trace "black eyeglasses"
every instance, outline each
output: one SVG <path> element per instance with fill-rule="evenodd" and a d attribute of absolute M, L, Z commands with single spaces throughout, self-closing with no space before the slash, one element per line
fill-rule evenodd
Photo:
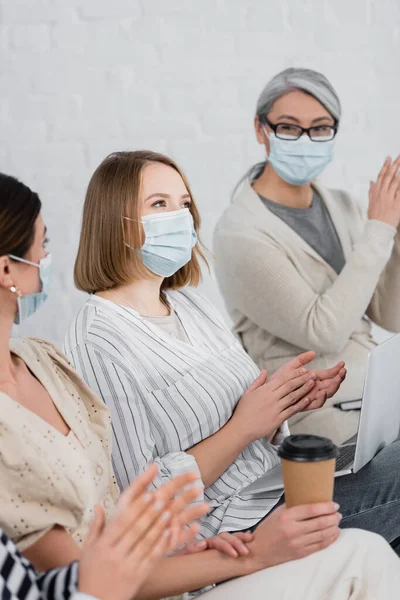
<path fill-rule="evenodd" d="M 304 128 L 300 126 L 288 123 L 277 123 L 273 125 L 266 116 L 262 116 L 262 122 L 266 123 L 273 131 L 277 138 L 288 141 L 293 141 L 298 140 L 305 132 L 312 141 L 321 143 L 332 140 L 336 135 L 338 129 L 337 125 L 325 125 L 315 126 L 308 128 Z"/>

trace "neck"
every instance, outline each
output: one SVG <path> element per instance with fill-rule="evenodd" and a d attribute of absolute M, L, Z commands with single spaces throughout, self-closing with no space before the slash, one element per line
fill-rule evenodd
<path fill-rule="evenodd" d="M 278 176 L 269 163 L 267 163 L 262 173 L 254 183 L 253 187 L 257 193 L 277 203 L 294 208 L 309 208 L 312 203 L 313 190 L 310 183 L 299 186 L 294 186 L 286 182 Z"/>
<path fill-rule="evenodd" d="M 10 352 L 9 345 L 14 317 L 14 311 L 12 307 L 8 307 L 8 302 L 6 301 L 1 305 L 0 318 L 0 381 L 7 381 L 15 379 L 15 365 L 12 359 L 12 356 Z"/>
<path fill-rule="evenodd" d="M 160 300 L 160 291 L 163 280 L 163 277 L 154 277 L 156 278 L 145 280 L 137 280 L 126 285 L 117 287 L 112 290 L 108 290 L 103 292 L 98 292 L 97 295 L 111 301 L 126 307 L 136 309 L 142 316 L 164 316 L 169 313 L 168 309 L 164 303 Z"/>

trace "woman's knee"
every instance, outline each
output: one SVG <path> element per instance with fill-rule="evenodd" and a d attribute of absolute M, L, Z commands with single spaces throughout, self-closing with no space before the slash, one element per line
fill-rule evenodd
<path fill-rule="evenodd" d="M 388 555 L 395 554 L 389 544 L 381 535 L 364 530 L 353 528 L 350 529 L 342 530 L 340 535 L 336 543 L 341 546 L 340 551 L 356 555 L 360 557 L 365 555 L 375 562 L 381 560 L 379 559 L 385 560 Z"/>

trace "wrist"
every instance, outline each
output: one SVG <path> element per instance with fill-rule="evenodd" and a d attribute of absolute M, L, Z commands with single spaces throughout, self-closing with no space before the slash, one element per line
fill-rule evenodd
<path fill-rule="evenodd" d="M 268 567 L 268 561 L 263 557 L 259 553 L 254 544 L 249 544 L 248 547 L 250 551 L 250 555 L 246 557 L 240 557 L 239 562 L 241 571 L 239 576 L 246 576 L 264 569 Z"/>
<path fill-rule="evenodd" d="M 249 574 L 268 568 L 276 564 L 276 558 L 273 547 L 271 547 L 269 542 L 265 539 L 265 535 L 260 538 L 260 532 L 256 532 L 254 540 L 250 543 L 247 546 L 250 552 L 249 559 L 249 564 L 246 566 L 250 569 Z"/>
<path fill-rule="evenodd" d="M 231 439 L 236 439 L 237 441 L 239 452 L 243 451 L 242 450 L 256 439 L 249 430 L 246 426 L 246 424 L 241 420 L 239 414 L 237 417 L 235 413 L 228 422 L 226 426 L 229 431 L 229 435 L 232 436 Z"/>

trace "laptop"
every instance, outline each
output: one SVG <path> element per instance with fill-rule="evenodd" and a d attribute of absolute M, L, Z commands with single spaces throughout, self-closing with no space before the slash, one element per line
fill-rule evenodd
<path fill-rule="evenodd" d="M 337 459 L 335 477 L 357 472 L 369 462 L 384 448 L 398 439 L 400 432 L 400 334 L 396 334 L 370 351 L 368 358 L 357 438 L 355 442 L 347 443 L 339 447 L 339 455 Z M 283 483 L 281 466 L 279 465 L 242 490 L 239 495 L 243 497 L 263 492 L 269 492 L 277 497 L 283 489 Z"/>

